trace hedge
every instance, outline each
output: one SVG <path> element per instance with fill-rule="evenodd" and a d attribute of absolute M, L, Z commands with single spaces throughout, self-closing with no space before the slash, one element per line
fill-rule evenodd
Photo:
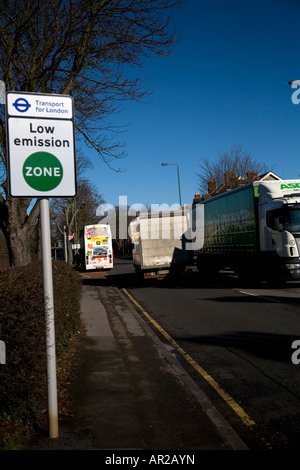
<path fill-rule="evenodd" d="M 47 376 L 44 295 L 43 291 L 42 264 L 38 262 L 23 267 L 11 268 L 0 272 L 0 340 L 4 342 L 6 347 L 6 364 L 0 364 L 0 421 L 10 420 L 12 416 L 18 420 L 37 421 L 47 411 Z M 80 307 L 81 283 L 79 274 L 64 262 L 53 261 L 53 281 L 55 324 L 57 366 L 58 372 L 58 388 L 60 384 L 61 365 L 68 362 L 68 355 L 72 354 L 73 343 L 82 335 L 82 329 L 80 321 Z M 64 394 L 58 391 L 59 396 Z M 63 387 L 64 377 L 61 381 Z"/>

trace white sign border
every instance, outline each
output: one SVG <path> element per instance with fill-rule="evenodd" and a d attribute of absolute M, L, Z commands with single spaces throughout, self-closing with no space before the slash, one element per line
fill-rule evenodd
<path fill-rule="evenodd" d="M 74 98 L 70 95 L 56 94 L 34 93 L 28 92 L 6 91 L 6 130 L 8 175 L 8 187 L 9 195 L 14 198 L 63 198 L 61 197 L 70 198 L 76 197 L 77 193 L 77 182 L 76 149 L 75 134 L 74 111 Z M 74 189 L 73 194 L 62 194 L 62 190 L 58 195 L 56 189 L 48 191 L 41 191 L 35 190 L 28 185 L 28 192 L 25 191 L 20 194 L 14 194 L 11 192 L 12 182 L 14 178 L 12 173 L 10 153 L 10 142 L 9 127 L 8 123 L 10 118 L 25 119 L 30 119 L 36 121 L 37 124 L 50 119 L 54 122 L 72 121 L 73 133 L 73 146 L 74 152 L 73 156 L 74 172 L 74 179 L 72 185 Z M 55 98 L 56 103 L 65 99 L 71 100 L 71 117 L 50 117 L 46 115 L 43 117 L 30 115 L 10 113 L 11 104 L 10 96 L 22 98 L 26 97 L 28 98 L 35 99 L 40 101 Z M 61 182 L 57 187 L 61 186 Z"/>

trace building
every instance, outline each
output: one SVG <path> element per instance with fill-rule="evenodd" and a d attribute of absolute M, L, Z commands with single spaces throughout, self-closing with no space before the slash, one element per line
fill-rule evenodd
<path fill-rule="evenodd" d="M 260 176 L 257 172 L 251 171 L 247 172 L 247 178 L 237 177 L 235 175 L 232 171 L 228 170 L 225 174 L 225 179 L 224 183 L 217 188 L 216 186 L 216 182 L 214 178 L 210 179 L 208 183 L 208 192 L 202 194 L 202 197 L 199 192 L 196 192 L 194 197 L 193 204 L 199 203 L 201 201 L 205 200 L 223 193 L 227 191 L 244 185 L 256 181 L 275 181 L 282 180 L 282 178 L 270 171 Z"/>

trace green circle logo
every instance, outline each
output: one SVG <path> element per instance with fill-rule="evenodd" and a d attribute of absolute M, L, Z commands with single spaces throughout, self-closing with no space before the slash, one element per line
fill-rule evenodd
<path fill-rule="evenodd" d="M 62 179 L 63 175 L 63 170 L 62 166 L 60 162 L 53 154 L 46 152 L 37 152 L 30 155 L 25 161 L 23 167 L 23 175 L 25 180 L 30 187 L 36 190 L 41 191 L 49 191 L 57 187 L 60 183 Z"/>

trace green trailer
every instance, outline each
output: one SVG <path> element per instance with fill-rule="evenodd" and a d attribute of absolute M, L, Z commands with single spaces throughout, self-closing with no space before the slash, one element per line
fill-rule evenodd
<path fill-rule="evenodd" d="M 203 220 L 198 230 L 198 234 L 203 240 L 202 246 L 197 252 L 197 264 L 199 272 L 204 274 L 211 273 L 224 269 L 228 269 L 238 273 L 240 277 L 245 277 L 253 279 L 261 278 L 269 280 L 300 279 L 300 180 L 293 180 L 285 181 L 273 181 L 255 182 L 224 193 L 201 202 L 203 215 Z"/>

